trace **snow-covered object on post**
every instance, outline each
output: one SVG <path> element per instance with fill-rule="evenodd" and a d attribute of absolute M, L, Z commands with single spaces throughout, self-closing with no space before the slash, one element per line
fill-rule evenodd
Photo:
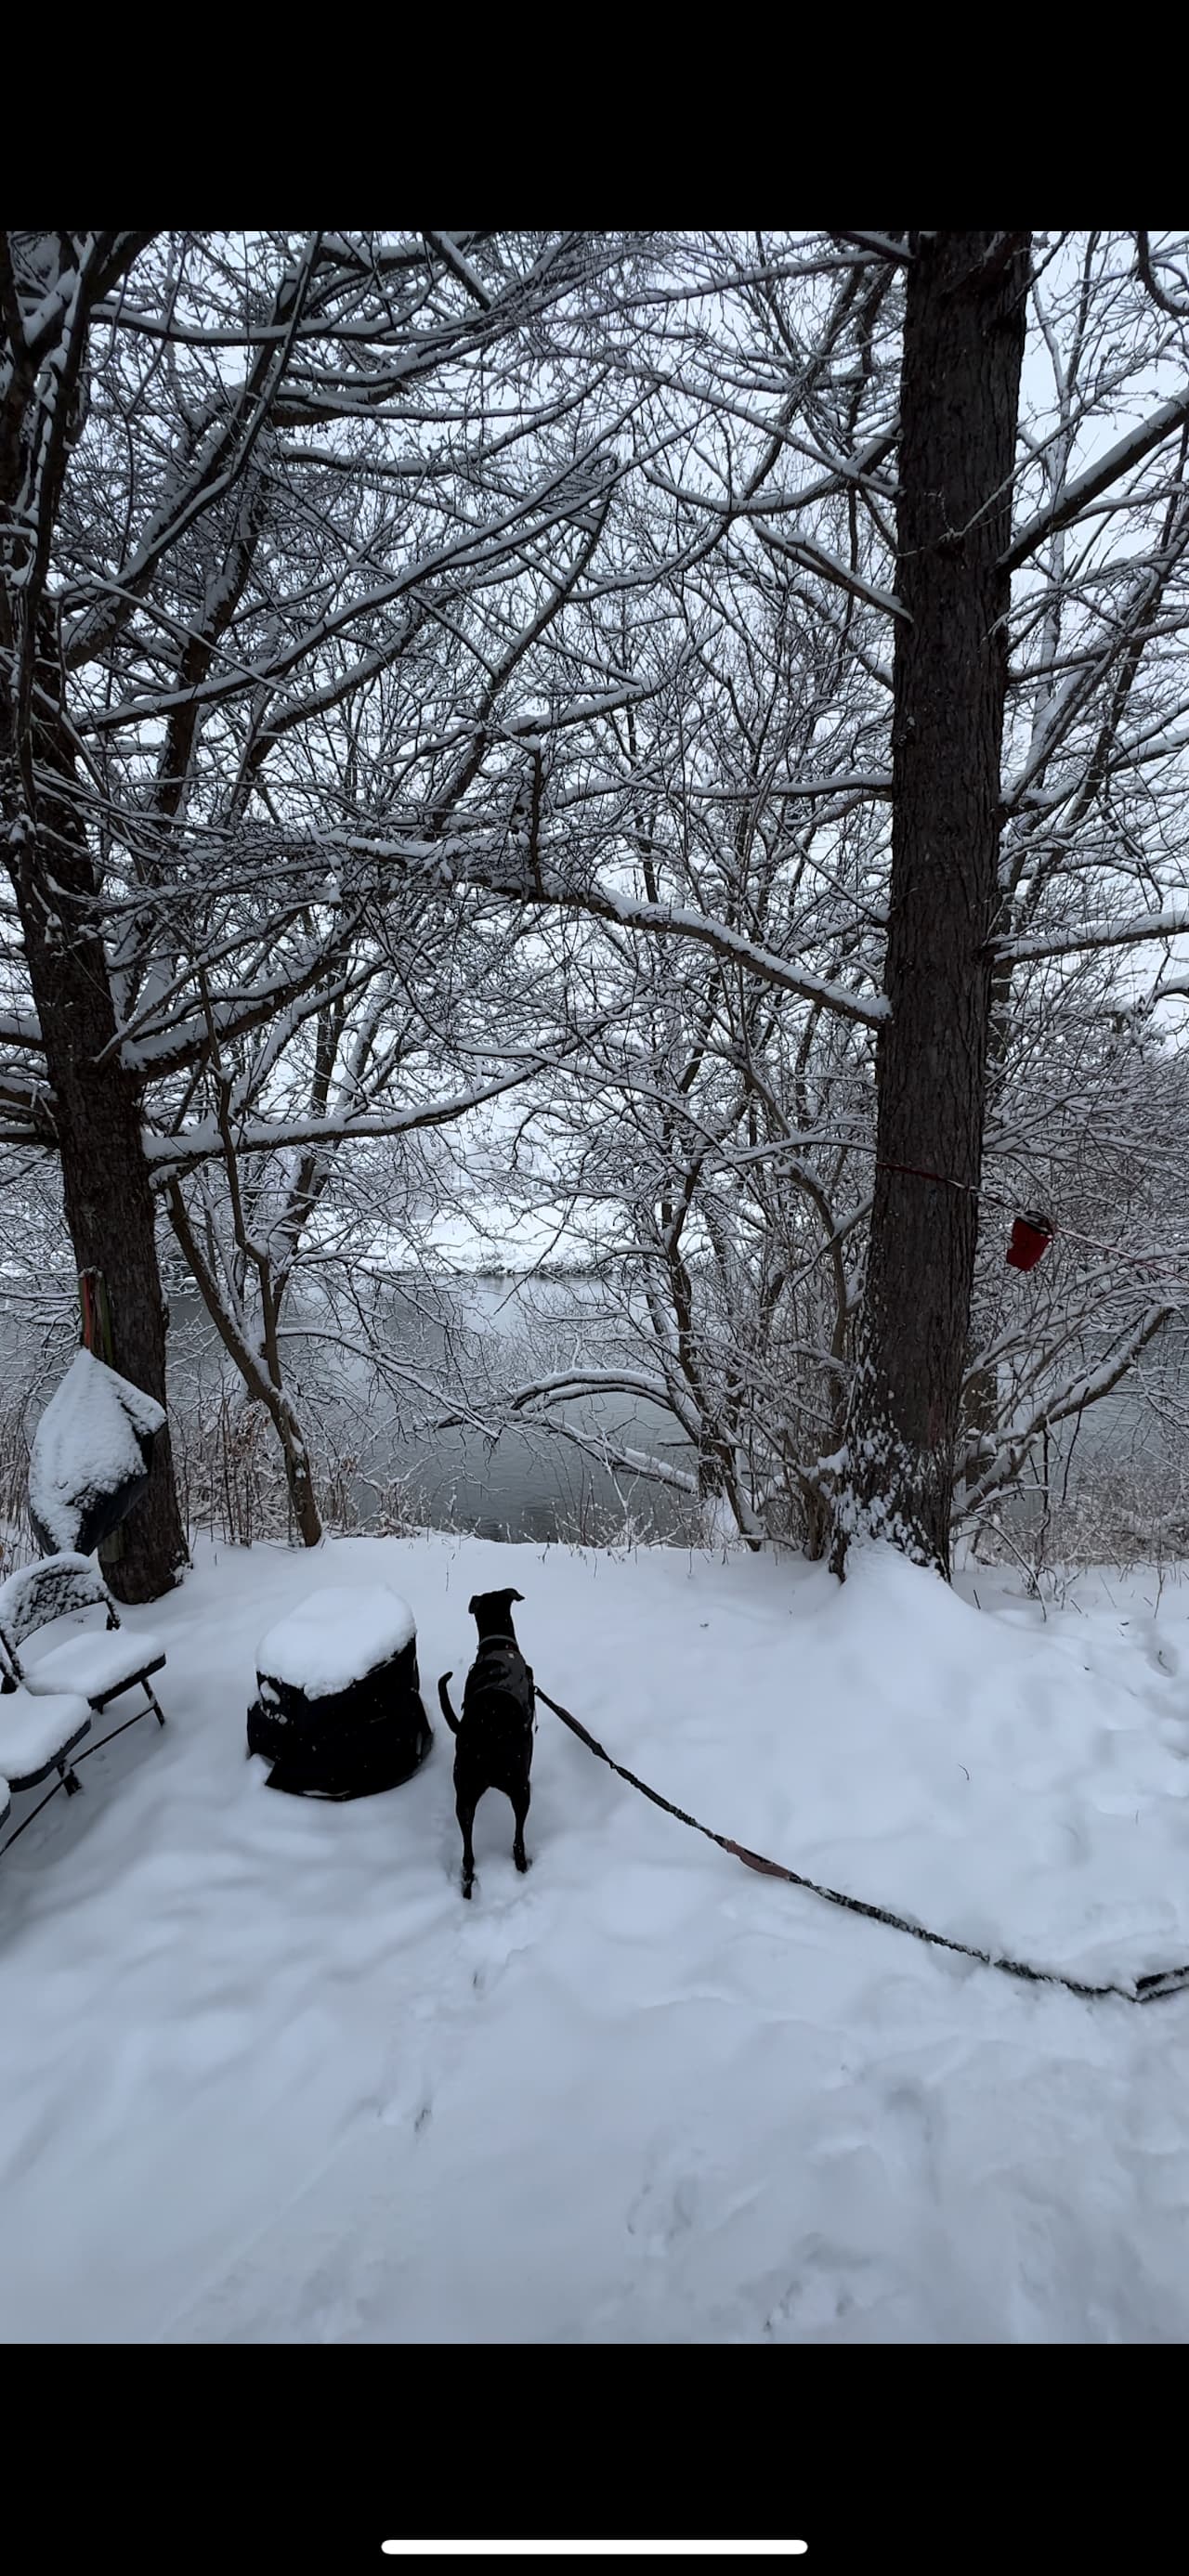
<path fill-rule="evenodd" d="M 1027 1272 L 1033 1269 L 1041 1259 L 1052 1238 L 1053 1228 L 1051 1221 L 1042 1213 L 1029 1212 L 1015 1218 L 1006 1257 L 1007 1264 L 1022 1272 Z"/>
<path fill-rule="evenodd" d="M 407 1603 L 385 1587 L 326 1587 L 310 1595 L 267 1632 L 257 1649 L 258 1696 L 247 1713 L 248 1750 L 273 1762 L 268 1785 L 297 1794 L 340 1800 L 382 1792 L 411 1778 L 430 1748 L 432 1734 L 420 1695 L 414 1617 Z"/>
<path fill-rule="evenodd" d="M 153 1440 L 165 1425 L 165 1409 L 87 1350 L 79 1350 L 42 1416 L 32 1440 L 29 1473 L 29 1519 L 43 1554 L 69 1552 L 90 1556 L 114 1530 L 147 1488 Z"/>

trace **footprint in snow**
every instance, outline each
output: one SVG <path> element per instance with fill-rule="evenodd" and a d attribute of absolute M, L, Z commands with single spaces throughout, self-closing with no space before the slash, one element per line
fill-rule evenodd
<path fill-rule="evenodd" d="M 703 2150 L 687 2145 L 664 2152 L 653 2151 L 646 2161 L 644 2185 L 626 2212 L 627 2233 L 639 2238 L 647 2255 L 659 2258 L 694 2227 L 700 2213 L 703 2193 L 702 2177 L 707 2160 Z"/>
<path fill-rule="evenodd" d="M 477 1878 L 475 1892 L 463 1931 L 461 1948 L 463 1960 L 471 1963 L 471 1983 L 475 1992 L 482 1994 L 501 1977 L 519 1955 L 535 1947 L 544 1901 L 540 1895 L 526 1893 L 524 1878 L 517 1878 L 512 1893 L 501 1900 L 489 1898 L 484 1905 Z"/>
<path fill-rule="evenodd" d="M 761 2332 L 765 2339 L 781 2341 L 812 2337 L 841 2323 L 853 2311 L 871 2309 L 900 2286 L 882 2259 L 833 2244 L 821 2236 L 810 2236 L 799 2250 L 795 2272 L 764 2316 Z"/>
<path fill-rule="evenodd" d="M 386 2100 L 376 2105 L 376 2115 L 381 2125 L 391 2128 L 408 2128 L 415 2137 L 422 2134 L 432 2120 L 434 2097 L 424 2071 L 419 2071 Z"/>

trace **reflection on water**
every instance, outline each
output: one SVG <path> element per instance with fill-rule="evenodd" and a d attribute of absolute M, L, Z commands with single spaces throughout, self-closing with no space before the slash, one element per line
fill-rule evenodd
<path fill-rule="evenodd" d="M 433 1388 L 447 1384 L 453 1409 L 471 1412 L 478 1425 L 496 1419 L 495 1391 L 567 1369 L 613 1366 L 612 1321 L 594 1281 L 520 1283 L 477 1278 L 443 1286 L 411 1280 L 384 1301 L 381 1347 L 391 1368 L 408 1372 L 406 1383 L 388 1381 L 358 1352 L 335 1342 L 325 1316 L 310 1309 L 290 1317 L 287 1361 L 303 1387 L 302 1412 L 310 1424 L 311 1447 L 359 1459 L 349 1487 L 361 1527 L 375 1519 L 383 1489 L 399 1481 L 409 1514 L 432 1527 L 461 1526 L 485 1536 L 533 1542 L 583 1535 L 605 1539 L 629 1520 L 643 1539 L 683 1536 L 690 1508 L 681 1495 L 623 1467 L 609 1468 L 553 1429 L 505 1429 L 493 1440 L 479 1427 L 436 1428 Z M 606 1393 L 556 1407 L 550 1419 L 579 1433 L 589 1446 L 637 1449 L 688 1472 L 691 1454 L 668 1413 L 634 1397 Z M 183 1401 L 214 1392 L 229 1365 L 198 1297 L 186 1294 L 171 1302 L 170 1369 Z"/>

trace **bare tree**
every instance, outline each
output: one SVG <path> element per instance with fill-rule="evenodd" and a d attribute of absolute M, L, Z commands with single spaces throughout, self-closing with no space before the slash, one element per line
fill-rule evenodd
<path fill-rule="evenodd" d="M 273 1424 L 299 1529 L 320 1526 L 298 1365 L 297 1282 L 336 1283 L 325 1348 L 369 1339 L 350 1301 L 385 1192 L 403 1206 L 433 1134 L 470 1139 L 485 1103 L 515 1103 L 514 1178 L 588 1241 L 614 1307 L 614 1344 L 486 1389 L 481 1418 L 549 1421 L 573 1437 L 568 1398 L 614 1380 L 662 1406 L 688 1456 L 652 1455 L 746 1536 L 879 1529 L 944 1568 L 952 1516 L 994 1507 L 1057 1415 L 1140 1347 L 1153 1306 L 1139 1273 L 1111 1302 L 1112 1353 L 1092 1344 L 1086 1270 L 1062 1255 L 1005 1306 L 997 1200 L 1050 1194 L 1058 1220 L 1107 1233 L 1120 1178 L 1086 1138 L 1089 1095 L 1131 1136 L 1158 1059 L 1101 1042 L 1121 1008 L 1163 1024 L 1181 1005 L 1187 719 L 1189 344 L 1180 246 L 1168 236 L 1040 235 L 993 235 L 9 235 L 0 460 L 4 528 L 4 819 L 14 896 L 0 938 L 0 1144 L 59 1157 L 74 1261 L 108 1274 L 121 1366 L 160 1394 L 165 1344 L 155 1233 L 163 1209 L 242 1387 Z M 150 1513 L 132 1531 L 124 1588 L 159 1589 L 181 1546 L 163 1450 Z M 442 1377 L 414 1392 L 437 1415 L 459 1394 Z"/>
<path fill-rule="evenodd" d="M 187 1112 L 175 1086 L 210 1080 L 226 1113 L 206 1150 L 229 1154 L 230 1050 L 303 995 L 331 990 L 344 971 L 369 889 L 349 883 L 327 904 L 318 829 L 359 806 L 361 769 L 390 796 L 416 779 L 417 813 L 443 819 L 480 766 L 517 665 L 545 631 L 597 539 L 608 486 L 606 437 L 623 403 L 604 399 L 592 428 L 583 399 L 600 369 L 582 354 L 583 304 L 624 245 L 583 236 L 412 235 L 390 240 L 319 233 L 233 240 L 86 234 L 5 236 L 0 441 L 5 686 L 0 785 L 28 999 L 11 1015 L 3 1093 L 10 1136 L 56 1149 L 76 1266 L 100 1268 L 109 1284 L 117 1364 L 155 1396 L 164 1395 L 165 1317 L 155 1246 L 155 1170 L 143 1144 L 146 1092 L 163 1083 L 171 1132 Z M 130 1524 L 117 1578 L 127 1598 L 151 1597 L 172 1579 L 185 1547 L 163 1438 L 147 1499 Z M 574 306 L 568 382 L 523 401 L 524 351 L 568 297 Z M 284 1401 L 269 1374 L 267 1398 L 282 1429 Z"/>

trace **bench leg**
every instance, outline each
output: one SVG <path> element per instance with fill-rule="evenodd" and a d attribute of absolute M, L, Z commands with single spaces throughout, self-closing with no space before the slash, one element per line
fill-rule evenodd
<path fill-rule="evenodd" d="M 82 1785 L 70 1763 L 62 1758 L 57 1765 L 61 1780 L 68 1796 L 72 1796 L 80 1791 Z"/>
<path fill-rule="evenodd" d="M 165 1724 L 165 1717 L 149 1681 L 146 1679 L 141 1683 L 149 1702 L 156 1716 L 159 1726 L 163 1728 Z"/>

